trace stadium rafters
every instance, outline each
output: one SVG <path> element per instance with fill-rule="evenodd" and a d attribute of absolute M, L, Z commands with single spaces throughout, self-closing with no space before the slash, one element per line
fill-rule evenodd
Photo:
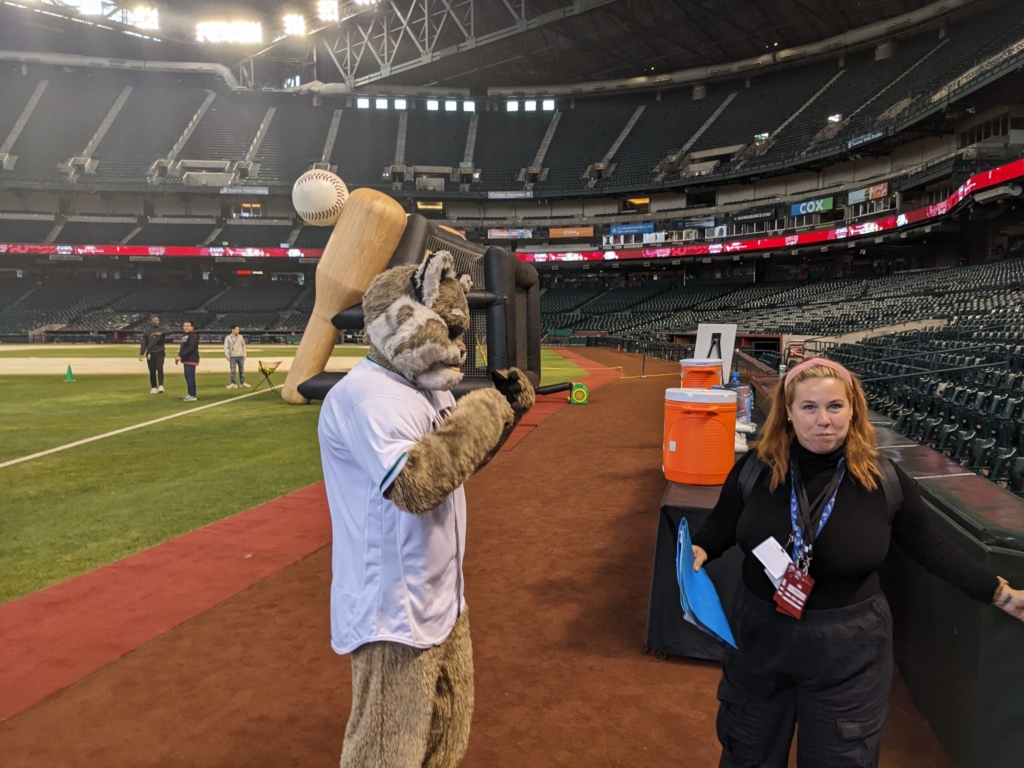
<path fill-rule="evenodd" d="M 430 64 L 439 60 L 533 31 L 614 3 L 620 0 L 556 0 L 556 4 L 518 0 L 503 0 L 499 3 L 476 0 L 381 0 L 374 8 L 346 2 L 338 21 L 313 27 L 309 34 L 320 39 L 312 43 L 325 53 L 346 85 L 357 89 Z M 281 41 L 276 41 L 273 45 L 241 62 L 242 70 L 254 60 L 271 52 Z"/>

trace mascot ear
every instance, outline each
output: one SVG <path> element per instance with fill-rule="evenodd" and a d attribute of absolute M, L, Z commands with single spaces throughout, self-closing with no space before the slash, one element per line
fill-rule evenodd
<path fill-rule="evenodd" d="M 458 280 L 463 289 L 464 292 L 468 294 L 472 289 L 473 285 L 471 276 L 468 274 L 463 274 L 458 277 Z"/>
<path fill-rule="evenodd" d="M 441 282 L 447 278 L 452 279 L 456 277 L 453 257 L 446 251 L 438 251 L 427 255 L 412 277 L 412 281 L 416 297 L 418 301 L 428 307 L 432 307 L 437 299 Z"/>

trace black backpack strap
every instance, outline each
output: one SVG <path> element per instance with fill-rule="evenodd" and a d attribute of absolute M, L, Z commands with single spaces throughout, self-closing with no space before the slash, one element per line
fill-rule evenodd
<path fill-rule="evenodd" d="M 746 503 L 761 475 L 766 466 L 755 453 L 747 458 L 746 462 L 740 472 L 738 480 L 743 500 Z"/>
<path fill-rule="evenodd" d="M 890 517 L 894 516 L 903 504 L 903 497 L 901 485 L 894 465 L 888 458 L 882 457 L 878 462 L 878 466 L 882 473 L 882 480 L 881 485 L 885 496 Z"/>

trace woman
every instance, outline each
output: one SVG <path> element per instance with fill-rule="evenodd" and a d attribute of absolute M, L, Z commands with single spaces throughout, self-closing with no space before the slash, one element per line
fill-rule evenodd
<path fill-rule="evenodd" d="M 913 481 L 899 475 L 903 501 L 893 514 L 887 504 L 880 465 L 864 396 L 858 381 L 841 364 L 815 357 L 793 368 L 774 394 L 772 409 L 756 450 L 739 461 L 725 482 L 718 504 L 693 539 L 695 571 L 737 543 L 744 553 L 743 582 L 735 596 L 732 622 L 738 650 L 727 652 L 719 692 L 718 736 L 723 748 L 720 768 L 770 768 L 786 766 L 795 725 L 799 722 L 798 761 L 799 766 L 860 767 L 877 765 L 892 673 L 892 619 L 877 576 L 892 539 L 918 563 L 975 599 L 992 603 L 1024 621 L 1024 591 L 1011 589 L 1005 580 L 987 572 L 939 535 L 932 526 Z M 744 465 L 759 458 L 764 469 L 745 500 L 740 480 Z M 787 571 L 777 596 L 776 580 L 780 568 Z"/>

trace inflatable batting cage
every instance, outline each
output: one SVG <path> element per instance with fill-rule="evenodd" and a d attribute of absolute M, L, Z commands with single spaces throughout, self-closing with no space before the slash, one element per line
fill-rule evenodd
<path fill-rule="evenodd" d="M 540 296 L 538 274 L 533 266 L 521 261 L 503 248 L 477 245 L 432 223 L 417 213 L 409 216 L 405 231 L 387 268 L 420 263 L 427 252 L 448 251 L 453 257 L 458 273 L 471 275 L 472 288 L 467 297 L 470 310 L 470 325 L 463 338 L 468 352 L 462 368 L 464 379 L 452 392 L 457 398 L 477 388 L 492 386 L 491 373 L 514 366 L 524 371 L 535 387 L 539 384 L 541 372 L 540 331 Z M 345 374 L 324 371 L 298 385 L 299 394 L 310 400 L 323 400 L 327 393 Z M 333 319 L 333 324 L 341 331 L 362 331 L 364 326 L 362 307 L 358 305 L 339 312 Z"/>

